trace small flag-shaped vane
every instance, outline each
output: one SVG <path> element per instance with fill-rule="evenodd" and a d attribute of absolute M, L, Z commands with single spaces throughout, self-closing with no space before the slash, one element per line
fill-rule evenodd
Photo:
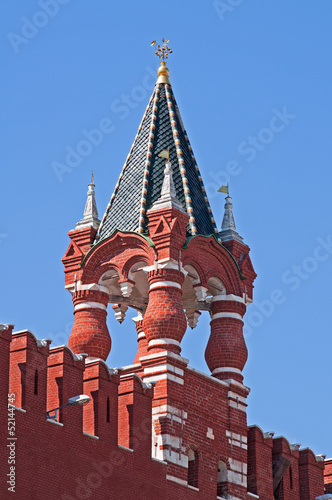
<path fill-rule="evenodd" d="M 218 192 L 225 193 L 229 195 L 229 192 L 228 185 L 226 186 L 222 185 L 218 191 Z"/>
<path fill-rule="evenodd" d="M 162 150 L 158 155 L 159 157 L 166 158 L 169 162 L 169 147 L 167 150 Z"/>

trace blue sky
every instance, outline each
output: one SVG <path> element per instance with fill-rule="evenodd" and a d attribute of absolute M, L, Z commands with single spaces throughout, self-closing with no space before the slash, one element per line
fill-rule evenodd
<path fill-rule="evenodd" d="M 331 208 L 331 29 L 332 7 L 328 0 L 308 1 L 223 0 L 213 1 L 124 2 L 61 0 L 47 1 L 4 2 L 0 18 L 2 74 L 1 84 L 2 126 L 2 181 L 0 231 L 1 271 L 1 322 L 14 322 L 17 329 L 30 328 L 38 338 L 53 337 L 53 345 L 66 344 L 73 320 L 71 296 L 65 291 L 62 259 L 69 242 L 67 233 L 82 216 L 92 167 L 95 175 L 97 204 L 102 217 L 152 91 L 158 62 L 149 43 L 167 36 L 174 51 L 169 60 L 170 80 L 205 183 L 215 218 L 220 228 L 225 196 L 216 192 L 220 185 L 229 182 L 237 228 L 251 249 L 251 256 L 257 275 L 253 303 L 247 311 L 245 328 L 249 357 L 245 370 L 245 383 L 252 389 L 248 401 L 248 421 L 320 453 L 332 456 L 331 417 L 331 290 L 332 248 Z M 114 346 L 108 360 L 110 367 L 130 364 L 136 352 L 136 333 L 129 313 L 123 325 L 118 325 L 110 308 L 108 322 Z M 185 334 L 182 353 L 194 367 L 208 372 L 203 355 L 209 334 L 209 317 L 204 313 L 196 329 Z M 78 149 L 80 142 L 106 119 L 108 126 L 101 139 L 72 164 L 65 163 L 67 152 Z"/>

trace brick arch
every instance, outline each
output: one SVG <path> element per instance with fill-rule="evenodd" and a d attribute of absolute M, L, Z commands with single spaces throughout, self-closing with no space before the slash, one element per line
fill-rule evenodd
<path fill-rule="evenodd" d="M 188 244 L 183 253 L 183 258 L 187 261 L 191 260 L 192 264 L 200 267 L 206 282 L 211 276 L 219 277 L 225 286 L 227 294 L 233 293 L 242 297 L 244 286 L 242 283 L 241 272 L 235 260 L 225 248 L 216 242 L 212 236 L 207 238 L 202 236 L 198 236 L 191 239 Z"/>
<path fill-rule="evenodd" d="M 121 270 L 121 275 L 122 279 L 128 279 L 131 269 L 136 263 L 140 262 L 144 262 L 147 266 L 150 264 L 148 258 L 146 254 L 138 254 L 131 257 L 126 261 Z"/>
<path fill-rule="evenodd" d="M 230 467 L 229 457 L 228 457 L 225 455 L 218 454 L 220 455 L 217 458 L 217 463 L 216 461 L 217 465 L 220 461 L 225 463 L 227 467 L 228 471 Z"/>
<path fill-rule="evenodd" d="M 94 277 L 96 278 L 94 282 L 99 283 L 100 280 L 103 276 L 105 274 L 109 271 L 115 271 L 120 277 L 120 272 L 118 266 L 108 263 L 103 263 L 98 270 L 99 271 L 95 273 Z M 84 284 L 84 277 L 85 275 L 83 273 L 83 277 L 82 281 Z"/>
<path fill-rule="evenodd" d="M 199 470 L 200 454 L 199 454 L 197 446 L 191 446 L 188 450 L 188 475 L 187 482 L 188 480 L 188 485 L 198 488 L 199 480 Z"/>
<path fill-rule="evenodd" d="M 83 270 L 81 279 L 83 283 L 98 282 L 103 273 L 112 268 L 115 268 L 121 277 L 122 273 L 127 261 L 136 257 L 137 253 L 139 256 L 139 260 L 145 260 L 148 265 L 152 265 L 155 258 L 155 253 L 153 248 L 145 238 L 135 233 L 125 233 L 118 231 L 105 240 L 103 240 L 89 251 L 82 264 Z"/>
<path fill-rule="evenodd" d="M 183 262 L 183 267 L 188 266 L 190 266 L 194 268 L 198 275 L 199 280 L 201 285 L 205 286 L 206 282 L 206 277 L 204 273 L 203 269 L 200 264 L 189 255 L 184 257 Z"/>
<path fill-rule="evenodd" d="M 219 459 L 217 462 L 217 495 L 218 497 L 227 498 L 228 492 L 228 482 L 229 464 L 229 460 L 227 459 Z M 226 467 L 222 470 L 219 470 L 220 464 L 222 464 Z"/>

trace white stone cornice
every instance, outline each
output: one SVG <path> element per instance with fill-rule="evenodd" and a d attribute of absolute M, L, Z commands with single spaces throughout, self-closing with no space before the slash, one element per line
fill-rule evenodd
<path fill-rule="evenodd" d="M 242 321 L 243 316 L 242 315 L 238 313 L 228 312 L 217 312 L 219 313 L 212 314 L 211 317 L 212 320 L 223 318 L 230 318 L 240 320 Z"/>
<path fill-rule="evenodd" d="M 151 290 L 156 288 L 159 287 L 172 287 L 176 288 L 181 289 L 181 285 L 179 283 L 172 281 L 168 281 L 164 280 L 166 281 L 161 281 L 155 282 L 151 284 L 149 289 Z"/>
<path fill-rule="evenodd" d="M 163 339 L 154 339 L 149 342 L 149 346 L 153 346 L 169 344 L 172 345 L 180 346 L 180 342 L 177 341 L 173 339 L 165 338 L 161 338 Z"/>
<path fill-rule="evenodd" d="M 76 289 L 77 291 L 81 290 L 85 290 L 98 291 L 103 292 L 109 294 L 109 289 L 106 287 L 102 285 L 96 283 L 84 284 L 83 285 L 81 281 L 77 281 L 76 284 Z"/>
<path fill-rule="evenodd" d="M 87 308 L 94 308 L 101 309 L 106 311 L 107 307 L 104 304 L 96 302 L 83 302 L 81 303 L 80 303 L 75 306 L 74 311 Z"/>
<path fill-rule="evenodd" d="M 221 368 L 217 368 L 212 371 L 212 374 L 214 374 L 226 372 L 230 372 L 238 374 L 242 374 L 241 370 L 237 369 L 238 368 L 228 367 L 219 367 Z"/>
<path fill-rule="evenodd" d="M 211 301 L 211 302 L 222 301 L 234 301 L 239 302 L 245 304 L 243 297 L 237 296 L 232 294 L 226 295 L 224 295 L 220 294 L 222 295 L 217 295 L 212 298 Z"/>
<path fill-rule="evenodd" d="M 162 259 L 158 261 L 155 261 L 153 265 L 151 266 L 147 266 L 142 268 L 143 271 L 147 273 L 160 269 L 168 269 L 180 271 L 185 277 L 188 273 L 183 267 L 181 262 L 174 260 L 176 259 L 171 259 L 165 258 L 167 259 Z"/>

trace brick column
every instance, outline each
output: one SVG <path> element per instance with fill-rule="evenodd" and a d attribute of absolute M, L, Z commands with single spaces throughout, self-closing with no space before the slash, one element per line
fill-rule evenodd
<path fill-rule="evenodd" d="M 139 358 L 147 355 L 148 346 L 148 342 L 143 328 L 143 316 L 140 312 L 137 317 L 133 318 L 134 323 L 135 322 L 137 334 L 138 349 L 133 364 L 139 363 Z"/>
<path fill-rule="evenodd" d="M 72 329 L 68 344 L 75 354 L 83 353 L 87 353 L 89 357 L 94 357 L 106 360 L 111 348 L 111 341 L 106 322 L 108 298 L 108 294 L 97 290 L 79 290 L 74 293 L 73 297 L 75 321 Z"/>
<path fill-rule="evenodd" d="M 233 379 L 242 383 L 243 379 L 242 372 L 248 357 L 247 349 L 243 335 L 243 323 L 242 318 L 246 311 L 246 307 L 242 299 L 232 296 L 216 297 L 211 304 L 211 332 L 205 353 L 205 358 L 212 375 L 219 379 Z"/>
<path fill-rule="evenodd" d="M 181 288 L 184 278 L 183 273 L 175 269 L 163 268 L 164 269 L 149 270 L 148 274 L 149 290 L 149 303 L 143 321 L 143 327 L 148 343 L 148 349 L 149 353 L 165 350 L 171 351 L 177 354 L 181 352 L 180 343 L 186 330 L 187 324 L 186 317 L 181 302 L 182 291 Z"/>

